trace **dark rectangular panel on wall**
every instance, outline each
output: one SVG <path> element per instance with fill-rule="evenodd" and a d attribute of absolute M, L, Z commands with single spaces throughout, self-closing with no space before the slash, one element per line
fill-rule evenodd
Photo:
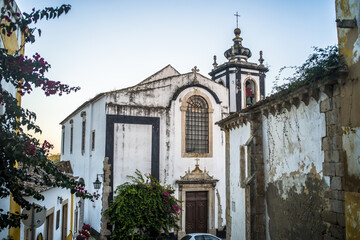
<path fill-rule="evenodd" d="M 265 99 L 265 74 L 261 74 L 260 77 L 260 95 L 264 97 Z"/>
<path fill-rule="evenodd" d="M 228 67 L 226 70 L 226 87 L 228 88 L 229 92 L 228 96 L 229 108 L 230 106 L 230 88 L 231 90 L 230 83 L 230 78 L 229 74 L 230 74 Z"/>
<path fill-rule="evenodd" d="M 235 79 L 236 83 L 236 111 L 240 111 L 242 107 L 241 108 L 242 100 L 242 94 L 241 77 L 241 72 L 239 68 L 236 74 L 236 81 Z"/>
<path fill-rule="evenodd" d="M 159 155 L 160 121 L 160 117 L 147 117 L 137 116 L 115 115 L 106 115 L 106 136 L 105 157 L 109 158 L 108 162 L 111 166 L 110 186 L 114 185 L 113 184 L 113 174 L 114 168 L 113 170 L 114 158 L 114 126 L 116 123 L 135 124 L 151 125 L 152 127 L 151 157 L 151 173 L 153 177 L 159 179 Z M 114 198 L 112 192 L 109 196 L 109 202 Z"/>

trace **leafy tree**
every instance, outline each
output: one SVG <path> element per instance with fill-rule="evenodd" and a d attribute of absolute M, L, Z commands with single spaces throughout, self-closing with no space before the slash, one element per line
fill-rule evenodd
<path fill-rule="evenodd" d="M 107 210 L 105 214 L 109 217 L 110 222 L 113 226 L 113 231 L 110 239 L 139 239 L 150 240 L 159 239 L 162 232 L 167 236 L 172 229 L 178 229 L 179 211 L 180 211 L 179 202 L 172 195 L 175 191 L 169 186 L 161 186 L 157 180 L 151 176 L 147 176 L 145 180 L 141 173 L 137 169 L 136 174 L 137 177 L 127 176 L 133 180 L 132 183 L 127 182 L 117 187 L 115 194 L 117 194 Z"/>
<path fill-rule="evenodd" d="M 41 201 L 45 197 L 35 189 L 40 186 L 68 188 L 78 196 L 91 199 L 98 198 L 97 194 L 89 194 L 80 183 L 62 173 L 47 157 L 52 145 L 46 141 L 42 143 L 30 134 L 41 133 L 41 129 L 35 122 L 37 114 L 19 106 L 16 98 L 9 89 L 16 89 L 21 96 L 31 93 L 34 88 L 41 88 L 46 96 L 67 94 L 79 90 L 79 87 L 72 87 L 47 78 L 45 74 L 51 66 L 37 53 L 31 57 L 19 55 L 23 46 L 18 50 L 15 54 L 9 53 L 7 49 L 0 48 L 0 101 L 2 112 L 0 110 L 0 198 L 6 198 L 12 195 L 15 202 L 23 208 L 30 208 L 32 204 L 24 198 L 31 197 Z M 46 8 L 42 10 L 32 9 L 32 12 L 20 14 L 13 11 L 15 4 L 13 0 L 3 0 L 4 4 L 1 10 L 0 23 L 0 32 L 10 38 L 19 28 L 25 37 L 25 43 L 35 43 L 35 32 L 40 37 L 41 31 L 34 26 L 41 19 L 52 19 L 67 13 L 71 9 L 71 5 L 65 5 L 55 8 Z M 12 214 L 0 208 L 0 230 L 9 226 L 16 227 L 20 226 L 20 219 L 25 217 L 18 213 Z"/>

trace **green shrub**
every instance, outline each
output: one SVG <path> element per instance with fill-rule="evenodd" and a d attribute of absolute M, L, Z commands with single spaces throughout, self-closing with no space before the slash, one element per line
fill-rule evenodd
<path fill-rule="evenodd" d="M 157 180 L 151 176 L 144 177 L 137 169 L 136 173 L 137 177 L 127 176 L 132 179 L 132 183 L 127 182 L 117 187 L 114 199 L 105 213 L 109 218 L 110 222 L 113 226 L 111 239 L 148 239 L 150 240 L 159 239 L 162 233 L 168 235 L 170 231 L 178 229 L 179 211 L 180 211 L 179 202 L 172 195 L 175 191 L 169 186 L 161 186 Z"/>

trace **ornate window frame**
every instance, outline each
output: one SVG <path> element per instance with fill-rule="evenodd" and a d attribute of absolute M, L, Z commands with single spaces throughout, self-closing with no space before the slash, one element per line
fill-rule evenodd
<path fill-rule="evenodd" d="M 196 89 L 186 94 L 184 98 L 182 99 L 182 103 L 180 108 L 181 112 L 181 133 L 182 137 L 181 142 L 181 155 L 183 158 L 204 157 L 212 157 L 213 155 L 213 123 L 212 125 L 213 119 L 213 113 L 214 111 L 212 106 L 211 101 L 207 95 L 200 91 Z M 193 96 L 194 96 L 196 95 L 200 96 L 204 98 L 208 105 L 209 133 L 209 148 L 208 146 L 209 152 L 207 153 L 186 153 L 186 141 L 185 143 L 186 135 L 185 129 L 186 127 L 186 113 L 188 106 L 188 99 Z"/>

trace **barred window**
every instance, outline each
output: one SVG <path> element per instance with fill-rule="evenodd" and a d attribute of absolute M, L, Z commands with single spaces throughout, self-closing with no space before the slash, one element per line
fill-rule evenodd
<path fill-rule="evenodd" d="M 187 102 L 185 130 L 186 135 L 185 136 L 186 149 L 186 153 L 209 153 L 209 113 L 208 109 L 209 109 L 208 105 L 206 101 L 203 97 L 196 95 L 189 97 Z"/>

